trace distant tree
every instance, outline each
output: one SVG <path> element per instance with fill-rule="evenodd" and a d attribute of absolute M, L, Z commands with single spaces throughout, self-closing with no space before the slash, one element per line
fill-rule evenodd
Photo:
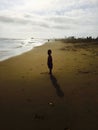
<path fill-rule="evenodd" d="M 93 36 L 87 36 L 85 39 L 84 37 L 80 38 L 82 37 L 76 38 L 73 36 L 69 36 L 71 37 L 64 37 L 66 38 L 62 41 L 69 43 L 79 43 L 77 42 L 81 43 L 84 42 L 82 43 L 87 42 L 98 42 L 98 37 L 94 38 L 91 37 Z"/>

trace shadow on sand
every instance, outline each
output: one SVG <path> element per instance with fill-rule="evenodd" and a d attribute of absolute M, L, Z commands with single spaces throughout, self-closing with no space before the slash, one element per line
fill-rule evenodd
<path fill-rule="evenodd" d="M 64 97 L 64 94 L 60 87 L 60 85 L 59 85 L 55 76 L 51 74 L 50 77 L 50 79 L 54 87 L 56 88 L 56 92 L 59 97 Z"/>

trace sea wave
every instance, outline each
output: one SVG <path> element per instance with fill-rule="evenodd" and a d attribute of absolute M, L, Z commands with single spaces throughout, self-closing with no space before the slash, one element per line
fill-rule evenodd
<path fill-rule="evenodd" d="M 24 39 L 18 39 L 4 38 L 0 38 L 0 61 L 3 61 L 10 58 L 21 54 L 31 50 L 32 49 L 37 46 L 40 46 L 47 42 L 47 39 L 40 39 L 36 38 Z"/>

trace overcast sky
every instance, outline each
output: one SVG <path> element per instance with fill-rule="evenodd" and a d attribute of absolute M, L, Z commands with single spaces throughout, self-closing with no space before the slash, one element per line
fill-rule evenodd
<path fill-rule="evenodd" d="M 0 37 L 26 38 L 29 37 L 50 37 L 52 38 L 70 36 L 76 36 L 83 37 L 90 36 L 97 37 L 98 35 L 98 0 L 0 0 Z"/>

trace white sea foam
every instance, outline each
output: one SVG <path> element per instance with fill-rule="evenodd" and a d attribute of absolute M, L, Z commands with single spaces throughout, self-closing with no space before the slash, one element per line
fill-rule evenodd
<path fill-rule="evenodd" d="M 28 39 L 14 39 L 0 38 L 0 61 L 3 61 L 10 58 L 21 54 L 25 52 L 29 51 L 35 47 L 38 46 L 40 46 L 47 42 L 47 39 L 41 39 L 35 38 L 37 39 L 32 38 Z"/>

